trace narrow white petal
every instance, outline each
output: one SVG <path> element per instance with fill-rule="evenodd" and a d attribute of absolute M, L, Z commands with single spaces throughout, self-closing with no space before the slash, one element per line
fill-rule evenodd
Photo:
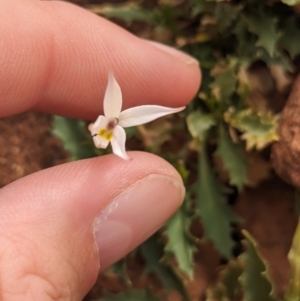
<path fill-rule="evenodd" d="M 176 108 L 172 108 L 155 105 L 143 105 L 145 106 L 140 106 L 128 109 L 121 112 L 119 118 L 119 125 L 123 127 L 127 127 L 134 126 L 146 123 L 154 120 L 163 116 L 181 111 L 185 109 L 185 107 Z"/>
<path fill-rule="evenodd" d="M 121 89 L 119 85 L 111 72 L 110 71 L 108 78 L 108 82 L 104 98 L 104 104 L 103 102 L 105 116 L 110 119 L 115 118 L 119 118 L 119 115 L 121 111 L 122 105 L 122 94 Z"/>
<path fill-rule="evenodd" d="M 97 135 L 98 136 L 94 136 L 93 139 L 94 143 L 96 147 L 96 148 L 100 148 L 104 149 L 107 148 L 107 147 L 109 143 L 109 141 L 102 138 Z"/>
<path fill-rule="evenodd" d="M 100 129 L 105 128 L 106 128 L 107 125 L 109 121 L 105 116 L 101 115 L 100 115 L 95 122 L 95 123 L 90 126 L 89 127 L 90 132 L 91 130 L 91 134 L 92 136 L 98 133 Z"/>
<path fill-rule="evenodd" d="M 125 130 L 120 126 L 116 126 L 116 127 L 113 132 L 114 137 L 113 138 L 111 141 L 112 149 L 114 154 L 126 160 L 129 160 L 129 158 L 127 154 L 125 149 L 126 135 Z"/>

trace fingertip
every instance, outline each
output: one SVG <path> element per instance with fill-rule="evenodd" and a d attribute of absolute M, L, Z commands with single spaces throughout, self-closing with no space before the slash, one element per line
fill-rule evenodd
<path fill-rule="evenodd" d="M 184 196 L 184 188 L 180 182 L 171 177 L 155 174 L 151 174 L 135 182 L 118 195 L 100 212 L 95 221 L 95 240 L 98 247 L 100 262 L 100 266 L 102 270 L 106 268 L 127 254 L 143 241 L 153 234 L 170 217 L 181 204 Z"/>
<path fill-rule="evenodd" d="M 1 234 L 10 235 L 14 238 L 23 238 L 17 240 L 18 250 L 22 250 L 26 245 L 26 259 L 35 258 L 25 262 L 26 271 L 30 270 L 33 264 L 37 272 L 43 270 L 43 275 L 47 275 L 47 280 L 55 287 L 68 289 L 73 294 L 83 296 L 94 283 L 99 267 L 99 258 L 103 269 L 123 256 L 157 230 L 174 212 L 181 205 L 184 195 L 184 189 L 181 178 L 175 169 L 167 162 L 153 155 L 141 152 L 130 152 L 131 161 L 126 161 L 114 155 L 108 155 L 101 157 L 74 162 L 47 169 L 19 180 L 1 189 L 0 196 L 2 201 L 0 230 Z M 18 262 L 12 262 L 11 266 L 16 270 L 21 271 L 24 266 L 18 266 Z"/>
<path fill-rule="evenodd" d="M 2 14 L 0 26 L 4 27 L 6 33 L 2 38 L 3 44 L 7 46 L 2 53 L 0 63 L 3 68 L 2 76 L 0 80 L 0 116 L 5 116 L 33 108 L 41 111 L 78 118 L 92 119 L 103 112 L 103 99 L 109 70 L 113 70 L 122 90 L 125 108 L 146 104 L 157 104 L 165 106 L 176 107 L 185 105 L 196 95 L 201 79 L 200 70 L 197 64 L 186 55 L 178 55 L 175 50 L 163 45 L 147 42 L 127 32 L 123 29 L 83 9 L 69 3 L 57 1 L 32 1 L 25 4 L 21 1 L 13 1 L 9 5 L 5 5 Z M 22 27 L 17 25 L 25 23 Z"/>
<path fill-rule="evenodd" d="M 31 205 L 34 210 L 41 210 L 47 215 L 50 210 L 57 210 L 56 206 L 79 210 L 79 212 L 88 212 L 91 217 L 95 212 L 94 206 L 100 207 L 105 206 L 110 199 L 140 179 L 145 177 L 151 174 L 155 174 L 172 178 L 182 184 L 182 180 L 176 169 L 169 163 L 163 159 L 153 154 L 137 151 L 131 151 L 127 153 L 131 160 L 125 160 L 113 154 L 68 163 L 47 169 L 20 179 L 6 186 L 1 189 L 1 197 L 6 198 L 10 198 L 9 205 L 20 208 L 24 206 L 30 215 L 31 213 Z M 11 195 L 14 192 L 21 195 L 22 197 L 14 199 Z M 99 197 L 102 199 L 99 204 Z M 34 202 L 29 200 L 34 198 Z M 86 203 L 87 198 L 90 202 Z M 56 199 L 60 199 L 59 203 Z"/>

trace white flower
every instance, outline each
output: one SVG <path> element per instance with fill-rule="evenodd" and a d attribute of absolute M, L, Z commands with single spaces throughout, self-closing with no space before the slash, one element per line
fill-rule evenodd
<path fill-rule="evenodd" d="M 110 72 L 108 82 L 104 98 L 104 115 L 99 116 L 94 124 L 90 124 L 89 129 L 93 138 L 96 148 L 106 148 L 110 142 L 112 146 L 113 153 L 118 156 L 126 160 L 129 159 L 125 149 L 126 134 L 124 128 L 143 124 L 169 114 L 178 112 L 184 109 L 186 107 L 175 108 L 171 108 L 155 105 L 145 105 L 131 108 L 121 112 L 122 104 L 122 95 L 120 87 L 113 75 Z"/>

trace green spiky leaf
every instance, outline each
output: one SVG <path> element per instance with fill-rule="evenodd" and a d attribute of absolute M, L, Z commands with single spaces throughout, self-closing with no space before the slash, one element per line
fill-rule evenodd
<path fill-rule="evenodd" d="M 124 258 L 114 264 L 110 267 L 107 273 L 109 274 L 113 274 L 117 275 L 123 279 L 126 284 L 130 286 L 131 285 L 131 281 L 127 272 L 127 268 L 126 261 Z"/>
<path fill-rule="evenodd" d="M 233 5 L 231 3 L 227 2 L 220 2 L 216 4 L 215 9 L 215 14 L 214 14 L 218 23 L 218 29 L 220 32 L 224 32 L 228 27 L 232 25 L 239 15 L 241 10 L 241 6 Z"/>
<path fill-rule="evenodd" d="M 255 301 L 259 300 L 270 301 L 275 301 L 271 295 L 272 289 L 271 283 L 268 277 L 266 263 L 262 257 L 257 249 L 258 245 L 254 238 L 246 231 L 244 229 L 243 233 L 245 237 L 243 244 L 245 245 L 246 251 L 243 255 L 240 256 L 241 260 L 245 263 L 245 268 L 240 278 L 245 290 L 244 297 L 244 301 Z"/>
<path fill-rule="evenodd" d="M 232 126 L 236 128 L 244 134 L 240 137 L 246 141 L 246 149 L 249 150 L 253 148 L 262 149 L 270 143 L 278 140 L 277 128 L 278 126 L 278 116 L 275 116 L 270 113 L 266 114 L 254 112 L 251 108 L 236 112 L 229 110 L 224 115 L 225 120 Z"/>
<path fill-rule="evenodd" d="M 267 14 L 260 8 L 253 13 L 246 16 L 245 15 L 248 26 L 249 31 L 250 31 L 257 35 L 258 39 L 256 45 L 264 48 L 268 52 L 271 57 L 275 54 L 277 42 L 278 42 L 279 36 L 276 26 L 277 22 L 275 18 L 271 17 Z"/>
<path fill-rule="evenodd" d="M 190 225 L 190 218 L 187 213 L 184 207 L 185 203 L 175 214 L 169 221 L 166 225 L 166 230 L 165 232 L 168 238 L 168 241 L 165 247 L 165 251 L 174 254 L 176 257 L 179 269 L 186 273 L 191 280 L 193 277 L 193 272 L 194 268 L 193 259 L 193 254 L 195 250 L 195 247 L 188 234 L 188 228 Z"/>
<path fill-rule="evenodd" d="M 213 285 L 208 289 L 208 293 L 212 300 L 221 301 L 235 300 L 239 300 L 239 296 L 240 296 L 242 291 L 241 286 L 239 282 L 239 278 L 243 270 L 242 266 L 235 260 L 230 260 L 226 266 L 224 267 L 219 276 L 220 279 Z"/>
<path fill-rule="evenodd" d="M 216 154 L 221 157 L 224 167 L 228 171 L 230 180 L 230 184 L 234 185 L 241 191 L 247 181 L 247 162 L 246 158 L 239 145 L 234 143 L 227 132 L 222 125 L 219 128 L 218 145 L 217 149 Z"/>
<path fill-rule="evenodd" d="M 236 90 L 237 82 L 237 76 L 236 72 L 231 64 L 228 67 L 223 70 L 215 77 L 215 81 L 213 82 L 211 86 L 216 89 L 217 89 L 215 93 L 217 98 L 223 102 L 227 102 L 235 91 Z"/>
<path fill-rule="evenodd" d="M 85 122 L 78 120 L 58 116 L 54 116 L 52 133 L 60 139 L 63 143 L 64 147 L 70 154 L 70 160 L 76 160 L 93 157 L 96 155 L 95 148 L 93 144 L 92 140 L 87 130 Z"/>
<path fill-rule="evenodd" d="M 155 296 L 148 290 L 136 290 L 130 289 L 118 294 L 109 294 L 107 293 L 100 299 L 94 301 L 159 301 L 159 299 Z"/>
<path fill-rule="evenodd" d="M 297 26 L 297 21 L 295 17 L 293 16 L 286 20 L 285 19 L 285 24 L 284 31 L 282 35 L 279 43 L 282 48 L 287 50 L 293 60 L 297 55 L 299 55 L 300 53 L 300 45 L 295 38 L 296 37 L 300 36 L 300 29 L 298 25 Z"/>
<path fill-rule="evenodd" d="M 227 265 L 225 269 L 221 273 L 223 279 L 222 281 L 225 288 L 227 297 L 231 300 L 235 300 L 236 295 L 238 295 L 241 289 L 241 286 L 238 279 L 242 273 L 243 269 L 241 265 L 235 260 L 231 260 Z"/>
<path fill-rule="evenodd" d="M 239 221 L 237 217 L 226 203 L 220 184 L 217 182 L 209 165 L 205 151 L 200 155 L 199 164 L 199 182 L 197 186 L 197 200 L 196 204 L 205 232 L 205 238 L 212 240 L 215 246 L 220 253 L 227 258 L 230 258 L 234 243 L 231 237 L 231 223 Z"/>
<path fill-rule="evenodd" d="M 300 221 L 299 219 L 298 224 L 298 225 L 294 234 L 292 245 L 290 250 L 288 254 L 288 258 L 290 266 L 290 274 L 288 287 L 287 287 L 284 299 L 286 301 L 299 301 L 300 299 L 300 281 L 299 283 L 300 275 Z"/>
<path fill-rule="evenodd" d="M 206 133 L 216 122 L 212 115 L 211 114 L 207 114 L 199 111 L 197 111 L 190 113 L 187 117 L 187 124 L 190 134 L 191 132 L 192 137 L 199 139 L 200 141 L 204 141 L 205 135 Z"/>
<path fill-rule="evenodd" d="M 184 300 L 189 300 L 189 296 L 187 292 L 185 284 L 183 279 L 178 276 L 173 270 L 162 261 L 163 255 L 163 250 L 162 245 L 158 243 L 158 235 L 154 235 L 145 242 L 139 247 L 145 260 L 146 264 L 144 273 L 155 273 L 162 283 L 165 289 L 168 291 L 175 289 L 186 299 Z"/>

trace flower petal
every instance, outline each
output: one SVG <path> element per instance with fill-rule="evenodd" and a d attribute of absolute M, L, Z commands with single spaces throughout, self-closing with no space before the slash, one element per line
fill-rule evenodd
<path fill-rule="evenodd" d="M 128 109 L 121 112 L 119 118 L 119 125 L 123 127 L 127 127 L 134 126 L 146 123 L 154 120 L 163 116 L 181 111 L 185 109 L 185 107 L 176 108 L 172 108 L 154 105 L 143 105 L 145 106 L 140 106 Z"/>
<path fill-rule="evenodd" d="M 96 148 L 100 148 L 104 149 L 107 148 L 107 147 L 109 143 L 109 141 L 105 139 L 104 139 L 97 135 L 98 136 L 93 136 L 93 140 L 96 147 Z"/>
<path fill-rule="evenodd" d="M 111 141 L 112 149 L 114 154 L 126 160 L 128 160 L 130 159 L 127 154 L 125 149 L 126 135 L 125 130 L 120 126 L 116 126 L 116 127 L 113 132 L 114 137 Z"/>
<path fill-rule="evenodd" d="M 115 118 L 119 118 L 119 115 L 121 111 L 122 105 L 122 94 L 121 89 L 119 85 L 111 72 L 109 74 L 107 87 L 105 93 L 103 107 L 104 105 L 104 113 L 106 117 L 110 119 Z"/>
<path fill-rule="evenodd" d="M 98 134 L 99 130 L 106 127 L 109 121 L 105 116 L 101 115 L 97 118 L 97 119 L 94 124 L 90 125 L 89 128 L 90 131 L 92 136 L 96 134 Z"/>

